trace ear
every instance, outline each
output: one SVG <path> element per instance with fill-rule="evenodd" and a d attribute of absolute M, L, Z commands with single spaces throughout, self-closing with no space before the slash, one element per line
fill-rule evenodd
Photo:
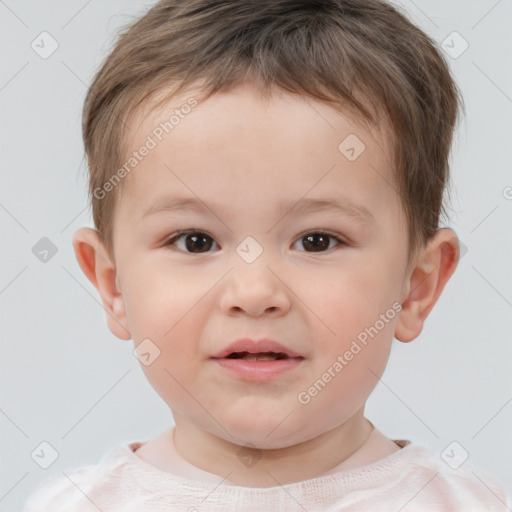
<path fill-rule="evenodd" d="M 99 292 L 107 315 L 108 326 L 112 333 L 120 339 L 127 340 L 131 338 L 126 317 L 124 300 L 118 288 L 115 266 L 112 261 L 96 230 L 89 228 L 81 228 L 73 235 L 73 247 L 78 262 L 83 272 Z"/>
<path fill-rule="evenodd" d="M 395 329 L 395 337 L 402 342 L 409 342 L 416 338 L 422 331 L 425 320 L 437 301 L 449 279 L 457 267 L 460 255 L 459 240 L 454 231 L 448 228 L 444 228 L 437 231 L 434 236 L 416 258 L 415 263 L 406 284 L 405 299 L 402 303 L 402 309 L 399 314 Z"/>

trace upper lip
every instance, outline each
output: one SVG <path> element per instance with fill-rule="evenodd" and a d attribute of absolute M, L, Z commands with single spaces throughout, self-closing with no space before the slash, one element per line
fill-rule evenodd
<path fill-rule="evenodd" d="M 235 352 L 246 352 L 256 354 L 266 352 L 283 353 L 290 357 L 302 357 L 302 356 L 283 345 L 273 340 L 266 338 L 258 340 L 254 340 L 249 338 L 245 338 L 234 341 L 223 349 L 212 356 L 214 358 L 224 358 Z"/>

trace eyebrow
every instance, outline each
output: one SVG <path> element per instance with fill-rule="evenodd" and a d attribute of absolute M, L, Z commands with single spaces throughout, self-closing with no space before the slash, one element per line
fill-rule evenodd
<path fill-rule="evenodd" d="M 369 224 L 375 224 L 375 218 L 371 212 L 365 206 L 357 204 L 346 198 L 340 197 L 333 199 L 326 199 L 304 198 L 281 202 L 279 206 L 279 219 L 291 213 L 301 214 L 305 213 L 327 211 Z M 143 213 L 142 218 L 158 213 L 170 211 L 184 211 L 188 210 L 195 211 L 202 213 L 208 210 L 214 212 L 221 213 L 225 211 L 226 204 L 212 204 L 208 205 L 199 199 L 192 197 L 160 197 Z"/>

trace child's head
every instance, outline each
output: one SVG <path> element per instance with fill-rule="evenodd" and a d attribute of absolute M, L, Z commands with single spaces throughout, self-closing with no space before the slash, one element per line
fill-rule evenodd
<path fill-rule="evenodd" d="M 448 182 L 448 158 L 460 98 L 446 64 L 433 42 L 394 8 L 379 0 L 267 0 L 254 2 L 226 0 L 161 1 L 123 34 L 94 80 L 85 103 L 83 131 L 90 174 L 90 194 L 97 233 L 84 228 L 75 235 L 74 246 L 81 266 L 100 292 L 108 314 L 109 329 L 120 338 L 133 340 L 148 356 L 140 359 L 150 382 L 172 408 L 176 422 L 193 424 L 223 438 L 268 447 L 288 446 L 311 439 L 362 414 L 365 401 L 384 370 L 394 336 L 405 342 L 416 338 L 458 261 L 458 241 L 451 229 L 438 230 L 443 208 L 443 193 Z M 236 339 L 272 338 L 302 357 L 297 367 L 260 381 L 232 374 L 212 357 Z M 338 201 L 340 208 L 324 204 Z"/>

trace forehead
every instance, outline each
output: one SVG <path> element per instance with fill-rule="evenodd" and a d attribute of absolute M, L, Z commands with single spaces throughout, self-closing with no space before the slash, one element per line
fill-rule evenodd
<path fill-rule="evenodd" d="M 252 86 L 243 86 L 228 92 L 217 93 L 204 102 L 200 102 L 201 95 L 193 90 L 173 97 L 157 109 L 148 104 L 136 110 L 128 122 L 129 129 L 126 141 L 126 158 L 145 145 L 154 146 L 130 174 L 127 198 L 145 208 L 151 205 L 168 184 L 169 192 L 178 188 L 181 196 L 183 192 L 219 197 L 228 189 L 246 190 L 252 186 L 255 190 L 268 188 L 267 201 L 287 195 L 289 200 L 303 196 L 309 191 L 322 194 L 341 185 L 349 195 L 357 190 L 360 197 L 368 203 L 396 199 L 396 190 L 390 157 L 390 141 L 381 125 L 369 129 L 347 111 L 339 110 L 320 102 L 279 91 L 265 98 Z"/>
<path fill-rule="evenodd" d="M 324 103 L 312 98 L 289 93 L 275 87 L 270 96 L 264 95 L 254 84 L 248 83 L 230 90 L 218 92 L 203 102 L 201 89 L 192 89 L 173 96 L 170 90 L 163 90 L 133 111 L 127 123 L 129 130 L 124 135 L 124 149 L 132 149 L 144 142 L 144 138 L 166 125 L 169 131 L 164 131 L 165 138 L 172 133 L 174 140 L 189 124 L 193 130 L 204 127 L 215 116 L 215 123 L 203 132 L 210 137 L 221 136 L 224 130 L 214 129 L 230 127 L 236 129 L 242 125 L 253 130 L 253 135 L 263 137 L 277 127 L 287 128 L 287 135 L 301 134 L 307 136 L 318 128 L 324 130 L 329 127 L 332 131 L 349 130 L 363 136 L 368 143 L 375 142 L 388 157 L 392 148 L 390 137 L 391 132 L 387 117 L 382 114 L 378 124 L 370 124 L 355 112 L 353 108 L 341 102 L 337 105 Z M 199 131 L 193 139 L 189 138 L 186 132 L 187 142 L 191 144 L 202 135 Z M 162 105 L 156 103 L 161 100 L 165 100 Z M 181 125 L 181 130 L 176 129 Z"/>

